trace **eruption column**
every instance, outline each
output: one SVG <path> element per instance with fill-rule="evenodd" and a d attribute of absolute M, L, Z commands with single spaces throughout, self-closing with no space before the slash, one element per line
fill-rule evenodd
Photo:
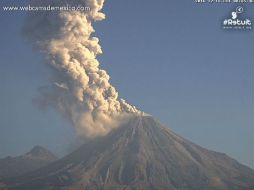
<path fill-rule="evenodd" d="M 109 82 L 110 77 L 105 70 L 100 69 L 100 64 L 96 57 L 97 55 L 102 53 L 98 38 L 91 36 L 95 29 L 91 26 L 93 21 L 99 21 L 105 19 L 105 15 L 99 11 L 103 8 L 104 0 L 48 0 L 31 0 L 30 6 L 72 6 L 70 7 L 86 6 L 90 7 L 90 11 L 75 11 L 71 10 L 59 11 L 43 11 L 29 12 L 24 25 L 24 34 L 34 47 L 45 55 L 46 59 L 46 63 L 50 66 L 52 74 L 52 86 L 48 87 L 42 91 L 40 99 L 41 103 L 53 106 L 67 117 L 73 124 L 77 130 L 78 134 L 88 136 L 104 135 L 116 126 L 116 121 L 126 115 L 139 114 L 140 112 L 133 106 L 129 104 L 124 100 L 119 98 L 116 90 Z"/>

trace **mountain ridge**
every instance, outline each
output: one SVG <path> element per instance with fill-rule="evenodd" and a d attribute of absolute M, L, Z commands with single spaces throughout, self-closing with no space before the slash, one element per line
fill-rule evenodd
<path fill-rule="evenodd" d="M 34 146 L 31 150 L 24 154 L 19 156 L 14 157 L 8 156 L 4 158 L 0 159 L 0 178 L 7 178 L 15 176 L 22 175 L 25 173 L 38 169 L 45 166 L 50 163 L 56 160 L 57 158 L 55 155 L 48 150 L 41 146 L 36 145 L 38 146 Z"/>
<path fill-rule="evenodd" d="M 64 189 L 73 189 L 77 190 L 81 189 L 92 190 L 133 190 L 137 189 L 158 190 L 170 189 L 175 190 L 251 190 L 254 186 L 254 171 L 246 166 L 239 163 L 225 154 L 208 150 L 185 139 L 176 134 L 171 130 L 161 124 L 151 116 L 144 116 L 140 117 L 134 117 L 120 127 L 112 131 L 106 136 L 93 139 L 88 142 L 72 153 L 61 159 L 45 167 L 26 175 L 14 179 L 10 179 L 6 181 L 9 190 L 55 189 L 59 190 Z"/>

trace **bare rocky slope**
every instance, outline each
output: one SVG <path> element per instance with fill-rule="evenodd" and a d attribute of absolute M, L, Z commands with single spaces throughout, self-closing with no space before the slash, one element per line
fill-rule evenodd
<path fill-rule="evenodd" d="M 207 150 L 177 135 L 169 129 L 163 126 L 151 116 L 144 117 L 137 117 L 130 119 L 128 123 L 114 130 L 105 137 L 99 137 L 91 140 L 74 152 L 67 156 L 53 163 L 48 166 L 17 178 L 12 178 L 5 180 L 6 186 L 0 189 L 17 190 L 104 190 L 254 190 L 254 171 L 222 153 Z"/>

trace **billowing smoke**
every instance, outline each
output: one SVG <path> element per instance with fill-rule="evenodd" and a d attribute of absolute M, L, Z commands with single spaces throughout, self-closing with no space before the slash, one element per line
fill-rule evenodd
<path fill-rule="evenodd" d="M 100 69 L 100 64 L 96 58 L 97 55 L 102 53 L 98 38 L 92 36 L 94 29 L 91 22 L 103 20 L 105 16 L 101 11 L 105 0 L 32 0 L 29 6 L 67 6 L 76 7 L 80 6 L 85 7 L 90 7 L 90 10 L 75 11 L 73 10 L 51 11 L 41 11 L 29 12 L 24 25 L 24 34 L 34 47 L 45 55 L 47 65 L 48 63 L 53 73 L 52 80 L 52 86 L 45 88 L 42 91 L 40 100 L 45 104 L 53 106 L 70 120 L 77 130 L 78 134 L 88 136 L 104 135 L 117 125 L 118 118 L 123 118 L 127 115 L 137 114 L 141 113 L 135 107 L 127 103 L 123 99 L 119 99 L 117 90 L 108 82 L 110 78 L 105 70 Z"/>

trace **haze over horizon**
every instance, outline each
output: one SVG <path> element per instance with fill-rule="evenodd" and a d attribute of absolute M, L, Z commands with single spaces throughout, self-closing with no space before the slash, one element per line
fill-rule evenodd
<path fill-rule="evenodd" d="M 254 110 L 254 90 L 252 86 L 254 81 L 253 51 L 254 47 L 254 36 L 253 31 L 225 31 L 220 28 L 220 21 L 229 15 L 234 6 L 226 5 L 201 6 L 189 1 L 181 2 L 174 1 L 170 2 L 163 1 L 155 4 L 151 1 L 127 2 L 114 0 L 106 2 L 103 11 L 107 16 L 106 20 L 95 24 L 96 32 L 95 36 L 99 36 L 104 54 L 98 57 L 103 67 L 111 76 L 110 82 L 118 89 L 120 96 L 146 112 L 150 113 L 181 135 L 207 148 L 226 153 L 241 162 L 254 168 L 254 152 L 251 146 L 254 142 L 254 122 L 253 118 Z M 53 110 L 42 111 L 33 106 L 32 101 L 38 92 L 36 88 L 48 84 L 49 75 L 46 67 L 42 64 L 43 60 L 42 56 L 32 51 L 30 46 L 23 38 L 20 33 L 25 13 L 1 12 L 0 22 L 4 25 L 0 39 L 2 68 L 0 72 L 0 79 L 2 90 L 0 96 L 0 157 L 24 153 L 34 145 L 39 144 L 47 147 L 54 151 L 68 147 L 69 143 L 74 141 L 74 132 L 69 123 Z M 254 18 L 253 5 L 243 5 L 249 18 Z M 1 4 L 13 3 L 18 4 L 22 2 L 3 0 Z"/>

